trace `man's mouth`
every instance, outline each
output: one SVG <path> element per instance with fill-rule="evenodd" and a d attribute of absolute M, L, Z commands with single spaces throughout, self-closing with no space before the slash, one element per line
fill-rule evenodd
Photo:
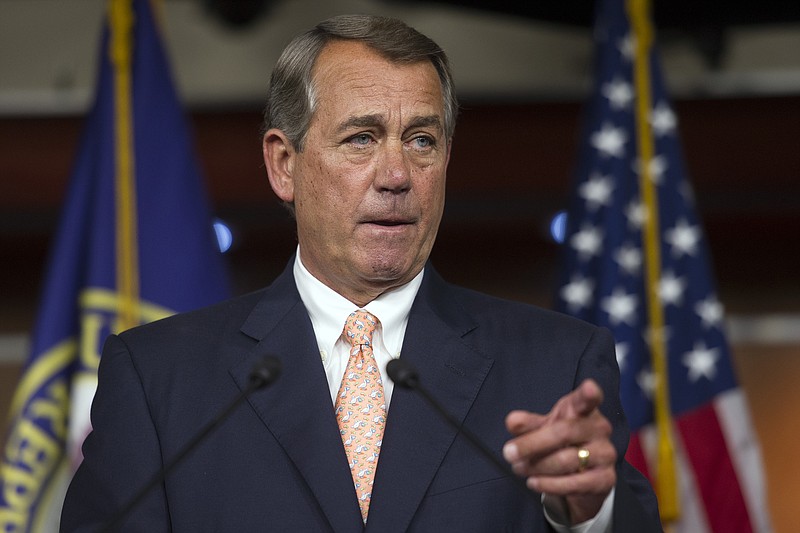
<path fill-rule="evenodd" d="M 390 227 L 406 225 L 413 224 L 414 220 L 408 217 L 392 216 L 388 217 L 379 218 L 364 220 L 362 223 L 381 226 L 386 227 Z"/>
<path fill-rule="evenodd" d="M 377 225 L 389 227 L 409 224 L 410 222 L 403 220 L 378 220 L 370 222 Z"/>

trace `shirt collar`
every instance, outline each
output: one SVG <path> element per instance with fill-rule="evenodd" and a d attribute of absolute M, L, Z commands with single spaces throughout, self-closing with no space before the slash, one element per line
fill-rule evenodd
<path fill-rule="evenodd" d="M 348 316 L 359 307 L 314 277 L 301 262 L 299 246 L 298 247 L 293 268 L 293 273 L 299 294 L 310 316 L 320 350 L 331 354 L 334 345 L 341 335 L 344 324 Z M 420 287 L 424 269 L 408 283 L 384 293 L 363 307 L 378 318 L 381 324 L 379 330 L 386 349 L 394 356 L 399 353 L 412 304 Z"/>

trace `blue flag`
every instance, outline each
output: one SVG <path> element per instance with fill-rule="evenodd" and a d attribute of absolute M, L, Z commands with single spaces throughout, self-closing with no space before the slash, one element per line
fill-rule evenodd
<path fill-rule="evenodd" d="M 204 184 L 195 158 L 186 121 L 172 82 L 149 0 L 111 0 L 102 44 L 96 99 L 87 119 L 55 241 L 52 247 L 30 353 L 12 403 L 9 429 L 0 465 L 0 531 L 55 531 L 65 488 L 81 459 L 80 446 L 89 429 L 89 408 L 96 384 L 96 372 L 104 339 L 110 333 L 221 300 L 229 295 L 226 270 L 214 236 Z"/>
<path fill-rule="evenodd" d="M 594 89 L 589 102 L 574 191 L 569 209 L 557 309 L 610 329 L 616 341 L 623 405 L 633 433 L 627 459 L 650 477 L 657 489 L 663 519 L 681 532 L 770 530 L 766 508 L 759 450 L 747 412 L 747 406 L 736 381 L 723 328 L 723 312 L 712 277 L 705 238 L 681 154 L 676 117 L 666 92 L 648 18 L 646 1 L 600 0 L 597 4 L 595 35 L 597 45 Z"/>

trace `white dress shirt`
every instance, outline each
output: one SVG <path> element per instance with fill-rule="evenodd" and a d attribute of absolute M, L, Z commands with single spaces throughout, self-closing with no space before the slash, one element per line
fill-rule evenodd
<path fill-rule="evenodd" d="M 310 317 L 320 352 L 320 356 L 328 381 L 331 398 L 334 404 L 350 355 L 350 344 L 343 334 L 345 322 L 349 315 L 360 308 L 315 278 L 303 265 L 298 247 L 293 271 L 298 291 Z M 373 352 L 382 377 L 387 410 L 389 406 L 393 389 L 393 382 L 386 377 L 385 367 L 390 360 L 399 357 L 411 307 L 422 280 L 423 270 L 418 275 L 405 285 L 385 292 L 362 308 L 378 318 L 380 323 L 373 334 Z"/>
<path fill-rule="evenodd" d="M 399 357 L 411 307 L 421 284 L 424 269 L 407 284 L 385 292 L 362 308 L 354 304 L 315 278 L 303 265 L 298 246 L 293 272 L 298 291 L 310 317 L 320 352 L 320 357 L 327 377 L 332 404 L 334 404 L 350 355 L 350 345 L 343 333 L 344 325 L 348 316 L 357 309 L 365 309 L 381 321 L 373 334 L 373 352 L 382 377 L 387 413 L 393 389 L 393 382 L 386 377 L 385 367 L 390 360 Z M 598 515 L 593 519 L 571 527 L 563 525 L 564 518 L 556 512 L 545 510 L 546 519 L 559 533 L 608 533 L 611 529 L 614 490 L 612 489 Z"/>

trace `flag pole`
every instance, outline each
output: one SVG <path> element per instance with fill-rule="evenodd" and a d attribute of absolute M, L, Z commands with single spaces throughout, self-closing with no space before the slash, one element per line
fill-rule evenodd
<path fill-rule="evenodd" d="M 655 153 L 655 144 L 649 122 L 649 114 L 652 107 L 649 60 L 653 37 L 653 29 L 649 19 L 649 0 L 626 0 L 626 5 L 634 36 L 636 51 L 634 59 L 634 75 L 636 99 L 635 116 L 637 142 L 640 171 L 640 190 L 647 215 L 644 222 L 643 245 L 645 262 L 646 294 L 649 322 L 652 367 L 655 375 L 654 406 L 658 440 L 656 489 L 662 520 L 668 523 L 679 518 L 680 509 L 668 381 L 668 375 L 664 329 L 664 312 L 658 292 L 661 263 L 660 251 L 658 201 L 651 164 Z"/>
<path fill-rule="evenodd" d="M 128 329 L 138 324 L 139 308 L 139 287 L 136 204 L 136 191 L 132 129 L 133 124 L 131 76 L 133 27 L 134 23 L 132 0 L 110 0 L 109 16 L 111 40 L 109 53 L 114 75 L 115 115 L 115 154 L 116 158 L 115 179 L 116 201 L 116 258 L 117 288 L 120 294 L 119 303 L 118 331 Z"/>

